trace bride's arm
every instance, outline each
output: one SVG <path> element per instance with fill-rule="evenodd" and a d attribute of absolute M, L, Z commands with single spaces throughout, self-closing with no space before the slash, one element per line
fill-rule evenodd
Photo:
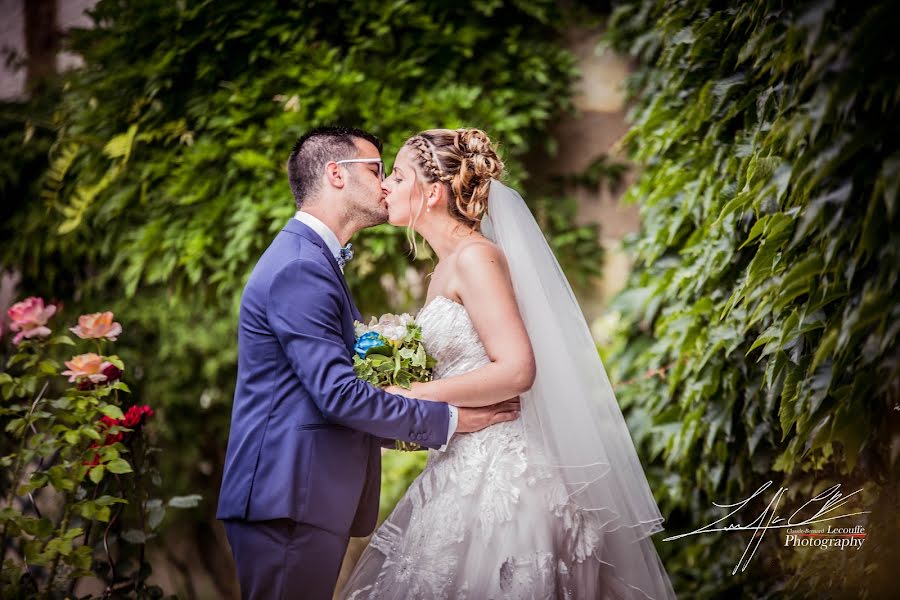
<path fill-rule="evenodd" d="M 490 405 L 515 397 L 531 388 L 535 375 L 535 364 L 531 343 L 517 305 L 505 257 L 495 245 L 486 242 L 472 244 L 461 250 L 456 259 L 454 288 L 463 302 L 491 362 L 477 369 L 460 375 L 422 383 L 414 383 L 411 390 L 403 392 L 415 398 L 443 402 L 460 407 L 476 407 Z"/>

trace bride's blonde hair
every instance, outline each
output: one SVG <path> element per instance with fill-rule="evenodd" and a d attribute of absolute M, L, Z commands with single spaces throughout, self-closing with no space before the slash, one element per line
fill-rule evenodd
<path fill-rule="evenodd" d="M 477 229 L 487 209 L 490 182 L 492 178 L 500 179 L 504 165 L 487 134 L 483 130 L 472 128 L 454 129 L 433 129 L 424 131 L 412 137 L 405 143 L 413 152 L 413 159 L 427 183 L 442 182 L 448 190 L 448 208 L 451 215 L 471 229 Z"/>

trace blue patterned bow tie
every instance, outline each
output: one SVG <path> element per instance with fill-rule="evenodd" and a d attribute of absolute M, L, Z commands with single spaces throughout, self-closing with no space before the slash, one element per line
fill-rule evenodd
<path fill-rule="evenodd" d="M 352 244 L 348 243 L 345 247 L 341 248 L 338 254 L 335 258 L 340 268 L 343 269 L 348 261 L 353 258 Z"/>

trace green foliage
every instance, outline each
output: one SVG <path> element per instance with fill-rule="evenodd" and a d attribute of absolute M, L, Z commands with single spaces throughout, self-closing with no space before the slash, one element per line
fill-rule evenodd
<path fill-rule="evenodd" d="M 153 456 L 157 451 L 143 430 L 148 407 L 131 406 L 127 414 L 121 411 L 130 388 L 120 380 L 124 364 L 117 356 L 100 354 L 105 339 L 92 337 L 97 354 L 81 354 L 68 361 L 71 386 L 60 386 L 60 352 L 69 353 L 76 342 L 64 334 L 51 337 L 49 328 L 45 335 L 19 341 L 0 372 L 0 421 L 6 433 L 0 450 L 2 505 L 0 512 L 0 539 L 5 550 L 2 573 L 3 598 L 70 596 L 80 578 L 93 577 L 103 581 L 110 591 L 136 598 L 161 598 L 162 590 L 146 582 L 152 571 L 145 557 L 145 544 L 155 536 L 166 512 L 160 499 L 150 497 L 162 483 Z M 93 358 L 93 369 L 78 366 L 80 358 Z M 182 499 L 172 498 L 169 506 L 188 507 Z M 90 376 L 104 377 L 95 383 Z"/>
<path fill-rule="evenodd" d="M 853 553 L 819 552 L 807 555 L 776 547 L 762 548 L 745 574 L 729 574 L 743 545 L 738 536 L 708 536 L 693 544 L 676 541 L 660 545 L 679 591 L 692 597 L 709 597 L 734 592 L 746 597 L 788 591 L 793 596 L 840 597 L 861 590 L 875 598 L 888 589 L 888 549 L 896 549 L 897 515 L 884 507 L 896 506 L 900 405 L 898 348 L 900 249 L 896 203 L 900 164 L 900 66 L 895 46 L 896 3 L 778 2 L 711 3 L 697 0 L 675 3 L 648 0 L 624 3 L 614 14 L 608 39 L 613 46 L 641 61 L 630 83 L 633 127 L 625 141 L 644 170 L 627 197 L 641 203 L 642 230 L 630 244 L 639 264 L 618 304 L 628 313 L 619 349 L 611 360 L 623 378 L 650 371 L 618 391 L 640 433 L 636 434 L 668 494 L 661 501 L 670 531 L 690 530 L 721 516 L 710 503 L 743 499 L 769 479 L 789 487 L 788 500 L 808 498 L 832 482 L 843 483 L 845 494 L 864 486 L 861 509 L 872 510 L 865 549 Z"/>
<path fill-rule="evenodd" d="M 428 450 L 410 452 L 404 451 L 389 451 L 383 454 L 382 461 L 381 495 L 379 510 L 379 523 L 387 518 L 408 488 L 410 483 L 424 468 L 427 461 Z"/>
<path fill-rule="evenodd" d="M 407 136 L 429 127 L 479 126 L 499 142 L 513 185 L 526 182 L 523 155 L 552 145 L 546 130 L 554 116 L 570 108 L 575 59 L 557 40 L 571 17 L 549 0 L 437 3 L 421 1 L 380 3 L 362 1 L 285 3 L 269 1 L 172 2 L 165 0 L 99 0 L 92 12 L 96 27 L 72 33 L 67 44 L 85 59 L 85 67 L 66 75 L 56 97 L 3 113 L 3 161 L 15 167 L 0 173 L 4 193 L 16 197 L 4 221 L 0 266 L 21 271 L 24 290 L 64 299 L 72 309 L 94 310 L 98 300 L 131 325 L 119 353 L 132 368 L 132 386 L 140 397 L 155 398 L 164 408 L 165 425 L 160 428 L 165 483 L 176 493 L 219 487 L 237 359 L 235 326 L 242 287 L 258 257 L 295 210 L 283 166 L 296 138 L 312 127 L 336 122 L 369 129 L 383 140 L 388 164 Z M 354 241 L 356 256 L 346 275 L 359 305 L 367 315 L 410 309 L 423 299 L 413 282 L 432 269 L 432 254 L 426 250 L 412 262 L 404 231 L 384 226 L 361 233 Z M 595 227 L 573 228 L 573 206 L 540 199 L 549 214 L 547 234 L 572 277 L 583 282 L 596 274 L 599 252 Z M 31 160 L 28 180 L 14 179 L 24 158 Z M 213 519 L 215 493 L 204 504 L 206 522 Z M 35 158 L 50 149 L 43 169 Z M 38 129 L 23 147 L 24 131 Z M 582 23 L 590 11 L 578 9 Z"/>

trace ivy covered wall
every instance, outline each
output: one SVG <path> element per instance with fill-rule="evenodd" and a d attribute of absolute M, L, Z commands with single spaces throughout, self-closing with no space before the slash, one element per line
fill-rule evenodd
<path fill-rule="evenodd" d="M 897 551 L 898 459 L 900 452 L 900 243 L 897 196 L 900 173 L 900 70 L 895 26 L 900 20 L 897 2 L 670 2 L 647 0 L 621 3 L 613 15 L 608 42 L 640 63 L 628 86 L 634 105 L 626 143 L 643 172 L 626 197 L 640 205 L 642 228 L 629 244 L 638 264 L 617 306 L 628 314 L 617 349 L 607 361 L 623 383 L 618 389 L 657 480 L 669 535 L 688 532 L 727 514 L 711 503 L 739 502 L 770 480 L 766 503 L 781 485 L 788 488 L 778 513 L 786 517 L 815 494 L 839 482 L 845 495 L 863 488 L 849 505 L 869 512 L 866 543 L 856 551 L 785 548 L 783 532 L 769 532 L 746 570 L 731 574 L 750 540 L 750 534 L 721 532 L 659 543 L 665 562 L 684 597 L 712 597 L 740 593 L 742 597 L 857 597 L 857 593 L 878 597 L 893 588 L 888 555 Z M 740 514 L 748 523 L 766 507 L 764 503 Z"/>

